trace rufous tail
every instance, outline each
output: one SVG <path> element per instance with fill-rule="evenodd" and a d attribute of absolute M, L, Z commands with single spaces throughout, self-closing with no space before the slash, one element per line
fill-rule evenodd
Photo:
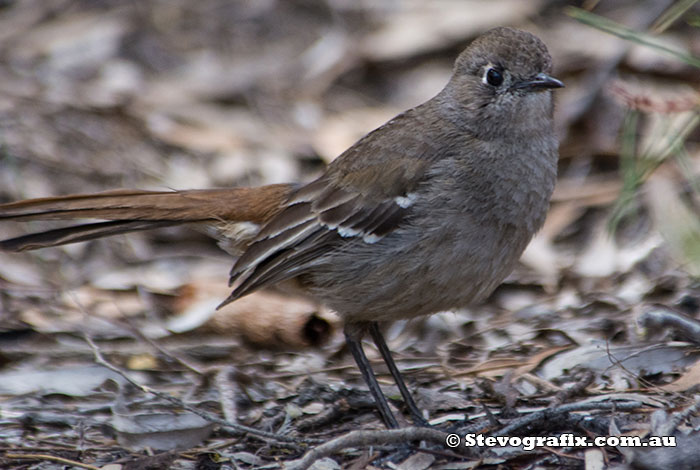
<path fill-rule="evenodd" d="M 245 221 L 261 224 L 268 220 L 280 210 L 294 188 L 293 184 L 279 184 L 252 188 L 240 188 L 201 190 L 166 191 L 120 190 L 91 194 L 41 198 L 0 204 L 0 220 L 62 220 L 97 219 L 101 221 L 36 233 L 0 241 L 0 249 L 7 251 L 24 251 L 94 239 L 124 233 L 189 223 L 241 222 Z"/>

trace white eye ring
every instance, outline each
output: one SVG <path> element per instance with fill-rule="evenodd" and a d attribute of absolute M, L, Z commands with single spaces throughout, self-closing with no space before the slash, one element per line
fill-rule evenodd
<path fill-rule="evenodd" d="M 486 70 L 482 79 L 482 82 L 487 85 L 494 87 L 498 87 L 503 84 L 504 80 L 505 80 L 504 75 L 501 71 L 494 67 L 490 65 Z"/>

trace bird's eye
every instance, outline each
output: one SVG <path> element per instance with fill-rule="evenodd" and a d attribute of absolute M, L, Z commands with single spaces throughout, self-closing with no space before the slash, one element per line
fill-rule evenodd
<path fill-rule="evenodd" d="M 489 85 L 496 87 L 500 86 L 504 80 L 503 74 L 498 70 L 494 68 L 489 68 L 485 73 L 483 81 Z"/>

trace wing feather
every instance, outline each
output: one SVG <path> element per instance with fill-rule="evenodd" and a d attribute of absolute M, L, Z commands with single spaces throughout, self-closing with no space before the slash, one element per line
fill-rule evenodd
<path fill-rule="evenodd" d="M 420 184 L 429 177 L 428 169 L 431 161 L 439 157 L 440 148 L 428 138 L 429 132 L 406 136 L 404 130 L 406 121 L 415 122 L 420 118 L 414 109 L 403 113 L 364 137 L 330 164 L 324 175 L 312 182 L 292 192 L 286 203 L 286 207 L 268 221 L 232 269 L 230 283 L 235 287 L 232 293 L 222 306 L 260 287 L 299 275 L 328 260 L 326 255 L 351 242 L 376 243 L 400 226 L 410 216 Z M 396 147 L 396 133 L 400 133 L 405 146 Z M 427 129 L 434 125 L 433 120 L 421 124 Z M 377 158 L 367 158 L 362 155 L 377 155 Z"/>
<path fill-rule="evenodd" d="M 245 252 L 237 261 L 231 271 L 230 285 L 234 286 L 233 293 L 220 305 L 222 306 L 257 289 L 298 275 L 322 262 L 324 254 L 350 239 L 361 239 L 366 243 L 375 243 L 396 228 L 403 220 L 411 208 L 402 207 L 394 198 L 376 200 L 345 189 L 337 188 L 322 178 L 307 185 L 291 196 L 287 206 L 264 226 Z"/>

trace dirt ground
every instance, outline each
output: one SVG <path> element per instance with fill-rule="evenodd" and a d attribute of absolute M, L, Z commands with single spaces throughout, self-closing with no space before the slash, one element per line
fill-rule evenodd
<path fill-rule="evenodd" d="M 554 59 L 554 75 L 567 85 L 557 92 L 556 125 L 561 144 L 559 178 L 547 222 L 526 251 L 517 269 L 483 306 L 387 325 L 384 331 L 399 366 L 433 428 L 414 428 L 376 349 L 364 345 L 403 428 L 386 431 L 343 340 L 342 327 L 332 311 L 281 291 L 256 293 L 215 313 L 215 306 L 228 295 L 227 277 L 233 261 L 208 234 L 189 227 L 170 228 L 24 253 L 0 253 L 0 469 L 206 469 L 273 468 L 510 469 L 700 469 L 700 322 L 700 10 L 695 1 L 419 0 L 152 0 L 136 2 L 109 0 L 0 1 L 0 202 L 120 188 L 171 189 L 226 187 L 310 180 L 330 161 L 368 131 L 439 92 L 449 76 L 454 58 L 477 35 L 499 24 L 533 31 L 547 44 Z M 466 434 L 508 438 L 542 437 L 538 445 L 464 446 Z M 0 221 L 0 239 L 60 226 L 54 223 Z M 626 447 L 619 439 L 635 436 L 648 443 L 661 436 L 676 438 L 676 447 Z M 618 438 L 589 448 L 557 440 L 565 436 Z M 451 432 L 463 438 L 454 449 L 446 440 Z"/>

